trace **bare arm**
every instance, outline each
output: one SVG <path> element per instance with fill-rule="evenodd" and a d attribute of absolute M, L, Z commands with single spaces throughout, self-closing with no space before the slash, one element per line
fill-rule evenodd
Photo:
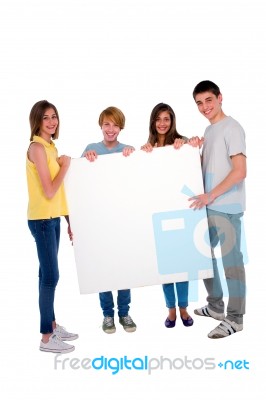
<path fill-rule="evenodd" d="M 199 209 L 213 202 L 216 198 L 220 196 L 229 190 L 235 185 L 239 183 L 246 178 L 246 157 L 241 153 L 231 157 L 232 163 L 232 168 L 230 172 L 223 181 L 214 188 L 211 192 L 192 197 L 188 201 L 193 201 L 190 206 L 190 208 Z"/>
<path fill-rule="evenodd" d="M 32 143 L 28 151 L 28 156 L 30 160 L 34 163 L 38 173 L 40 179 L 44 194 L 49 200 L 55 195 L 62 183 L 70 164 L 71 158 L 64 155 L 58 158 L 57 161 L 60 167 L 60 169 L 56 177 L 52 180 L 48 166 L 47 159 L 45 151 L 43 147 L 40 143 Z"/>

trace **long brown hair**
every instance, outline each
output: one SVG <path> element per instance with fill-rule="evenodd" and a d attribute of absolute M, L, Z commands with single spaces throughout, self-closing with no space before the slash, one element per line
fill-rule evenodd
<path fill-rule="evenodd" d="M 58 121 L 58 125 L 55 132 L 52 136 L 53 139 L 57 139 L 59 136 L 59 117 L 58 112 L 55 106 L 51 103 L 46 100 L 42 100 L 36 103 L 35 103 L 31 110 L 29 118 L 30 123 L 31 131 L 30 141 L 32 141 L 34 135 L 39 136 L 40 134 L 40 129 L 43 119 L 43 117 L 47 109 L 52 108 L 54 111 L 57 117 Z"/>
<path fill-rule="evenodd" d="M 158 139 L 158 134 L 156 130 L 156 120 L 158 117 L 160 113 L 165 111 L 169 113 L 171 121 L 171 125 L 169 130 L 166 134 L 164 145 L 169 145 L 173 144 L 175 139 L 178 138 L 182 138 L 182 135 L 179 134 L 176 129 L 176 119 L 175 114 L 172 108 L 167 104 L 163 103 L 158 103 L 153 109 L 150 116 L 149 130 L 149 134 L 148 143 L 149 143 L 153 146 L 157 143 Z"/>

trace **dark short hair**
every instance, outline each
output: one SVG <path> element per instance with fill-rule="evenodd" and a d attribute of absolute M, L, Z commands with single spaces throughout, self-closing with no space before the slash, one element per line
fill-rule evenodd
<path fill-rule="evenodd" d="M 210 92 L 214 94 L 217 98 L 221 93 L 219 88 L 214 82 L 207 80 L 203 81 L 202 81 L 196 85 L 193 91 L 193 95 L 194 101 L 196 96 L 196 95 L 205 92 Z"/>
<path fill-rule="evenodd" d="M 54 111 L 57 117 L 58 121 L 58 125 L 55 132 L 52 136 L 53 139 L 57 139 L 59 136 L 59 115 L 57 110 L 55 106 L 51 103 L 46 100 L 41 100 L 34 104 L 34 105 L 31 110 L 29 118 L 30 123 L 31 131 L 30 141 L 32 141 L 34 135 L 39 136 L 40 134 L 40 129 L 43 119 L 43 117 L 47 109 L 52 108 Z"/>

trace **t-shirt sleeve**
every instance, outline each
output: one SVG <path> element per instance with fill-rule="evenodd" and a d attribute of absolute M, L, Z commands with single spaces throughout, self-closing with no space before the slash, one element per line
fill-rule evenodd
<path fill-rule="evenodd" d="M 82 154 L 81 157 L 84 157 L 84 155 L 87 151 L 92 150 L 92 145 L 87 145 Z"/>
<path fill-rule="evenodd" d="M 235 124 L 227 135 L 226 142 L 228 150 L 228 154 L 230 157 L 241 153 L 246 156 L 246 151 L 245 134 L 244 129 L 239 124 Z"/>

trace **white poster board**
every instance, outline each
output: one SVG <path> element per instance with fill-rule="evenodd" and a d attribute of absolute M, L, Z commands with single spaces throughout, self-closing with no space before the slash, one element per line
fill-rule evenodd
<path fill-rule="evenodd" d="M 99 156 L 95 162 L 89 162 L 86 158 L 73 159 L 65 181 L 71 225 L 74 236 L 74 249 L 80 292 L 84 294 L 173 282 L 208 278 L 213 276 L 207 221 L 205 209 L 195 211 L 189 208 L 188 198 L 194 194 L 203 193 L 202 177 L 199 153 L 197 149 L 186 145 L 177 151 L 171 146 L 155 149 L 150 153 L 139 150 L 126 157 L 119 153 Z"/>

